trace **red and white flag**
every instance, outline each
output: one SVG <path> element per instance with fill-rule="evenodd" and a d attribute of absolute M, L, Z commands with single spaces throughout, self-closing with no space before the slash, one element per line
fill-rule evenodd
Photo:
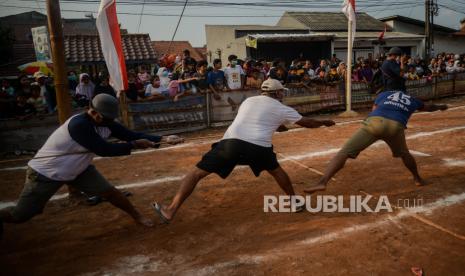
<path fill-rule="evenodd" d="M 380 33 L 378 37 L 378 41 L 379 39 L 380 41 L 384 39 L 384 36 L 387 30 L 387 26 L 385 23 L 384 28 L 385 29 L 381 32 Z"/>
<path fill-rule="evenodd" d="M 96 20 L 96 23 L 99 34 L 103 54 L 110 77 L 110 83 L 118 93 L 123 90 L 127 90 L 128 86 L 124 53 L 123 53 L 120 30 L 116 10 L 116 0 L 101 0 L 100 6 Z"/>
<path fill-rule="evenodd" d="M 352 46 L 355 38 L 356 29 L 356 25 L 355 0 L 344 0 L 342 11 L 346 16 L 351 23 L 352 21 Z"/>

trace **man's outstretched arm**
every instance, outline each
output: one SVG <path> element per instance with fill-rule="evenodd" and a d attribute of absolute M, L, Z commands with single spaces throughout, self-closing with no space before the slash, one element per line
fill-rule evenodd
<path fill-rule="evenodd" d="M 297 125 L 307 128 L 317 128 L 322 126 L 326 126 L 329 127 L 335 125 L 335 122 L 331 120 L 317 120 L 311 119 L 307 117 L 302 117 L 302 119 L 296 122 Z"/>
<path fill-rule="evenodd" d="M 447 110 L 448 108 L 448 106 L 444 104 L 439 105 L 435 104 L 424 104 L 422 108 L 418 109 L 421 111 L 432 112 L 440 110 Z"/>

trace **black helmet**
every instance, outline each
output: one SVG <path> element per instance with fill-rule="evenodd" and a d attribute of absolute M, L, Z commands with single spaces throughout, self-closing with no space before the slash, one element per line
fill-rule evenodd
<path fill-rule="evenodd" d="M 395 55 L 399 56 L 402 55 L 402 50 L 398 47 L 393 47 L 389 50 L 388 55 Z"/>

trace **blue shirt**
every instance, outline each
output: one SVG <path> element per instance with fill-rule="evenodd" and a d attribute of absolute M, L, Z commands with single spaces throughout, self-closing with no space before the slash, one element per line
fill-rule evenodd
<path fill-rule="evenodd" d="M 208 84 L 213 86 L 216 89 L 222 90 L 224 87 L 225 79 L 225 75 L 223 71 L 221 70 L 220 70 L 216 72 L 214 71 L 212 71 L 208 73 L 207 82 Z"/>
<path fill-rule="evenodd" d="M 375 116 L 379 116 L 399 122 L 406 126 L 409 119 L 412 114 L 418 109 L 422 109 L 424 105 L 423 102 L 400 91 L 386 91 L 379 94 L 375 101 L 375 105 L 377 105 L 377 107 L 374 111 L 369 114 L 369 117 Z"/>

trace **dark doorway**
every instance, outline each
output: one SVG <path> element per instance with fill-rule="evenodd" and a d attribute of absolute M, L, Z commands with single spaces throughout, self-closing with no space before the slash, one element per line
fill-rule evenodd
<path fill-rule="evenodd" d="M 321 58 L 331 58 L 331 41 L 313 41 L 271 42 L 262 42 L 258 41 L 257 49 L 252 48 L 248 48 L 248 52 L 253 59 L 263 59 L 270 61 L 277 59 L 284 60 L 288 65 L 295 59 L 300 58 L 310 60 L 316 65 Z"/>

